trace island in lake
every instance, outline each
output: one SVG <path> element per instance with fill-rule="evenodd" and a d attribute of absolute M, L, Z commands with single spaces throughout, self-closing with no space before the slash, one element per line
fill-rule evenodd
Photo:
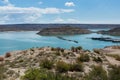
<path fill-rule="evenodd" d="M 87 29 L 83 29 L 78 27 L 64 26 L 62 27 L 49 28 L 45 28 L 43 29 L 39 32 L 37 34 L 45 36 L 56 35 L 70 35 L 83 34 L 87 34 L 91 33 L 91 31 Z"/>

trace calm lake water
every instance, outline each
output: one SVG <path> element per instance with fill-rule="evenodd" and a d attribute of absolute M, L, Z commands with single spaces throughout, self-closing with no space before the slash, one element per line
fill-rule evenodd
<path fill-rule="evenodd" d="M 97 41 L 89 39 L 91 37 L 97 37 L 106 36 L 108 35 L 103 35 L 94 33 L 90 34 L 79 35 L 67 36 L 61 36 L 67 39 L 75 40 L 79 42 L 78 44 L 73 42 L 70 42 L 59 39 L 54 36 L 40 36 L 36 34 L 38 32 L 36 31 L 29 31 L 27 32 L 0 32 L 0 55 L 1 55 L 7 52 L 17 50 L 23 50 L 28 49 L 34 47 L 42 47 L 47 46 L 58 47 L 65 48 L 69 49 L 72 46 L 81 46 L 85 49 L 93 50 L 91 49 L 96 48 L 104 48 L 105 46 L 116 45 L 120 45 L 120 43 L 105 42 L 103 41 Z M 110 36 L 111 37 L 120 39 L 120 37 L 116 37 Z"/>

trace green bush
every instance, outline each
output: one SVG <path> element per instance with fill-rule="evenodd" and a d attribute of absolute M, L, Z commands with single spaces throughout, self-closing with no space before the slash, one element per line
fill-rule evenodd
<path fill-rule="evenodd" d="M 76 47 L 76 49 L 80 50 L 84 49 L 80 46 Z"/>
<path fill-rule="evenodd" d="M 88 75 L 85 76 L 85 80 L 108 80 L 108 79 L 106 71 L 101 67 L 103 66 L 94 66 L 92 70 L 93 71 L 90 71 Z"/>
<path fill-rule="evenodd" d="M 40 70 L 40 69 L 30 69 L 26 71 L 25 74 L 21 79 L 22 80 L 45 80 L 46 76 L 47 75 L 42 72 L 45 72 Z"/>
<path fill-rule="evenodd" d="M 53 67 L 54 62 L 47 59 L 46 59 L 42 60 L 42 62 L 40 64 L 41 67 L 43 68 L 52 69 Z"/>
<path fill-rule="evenodd" d="M 84 62 L 89 62 L 90 58 L 88 54 L 81 54 L 80 57 L 76 58 L 79 60 L 77 61 Z"/>
<path fill-rule="evenodd" d="M 70 64 L 70 71 L 83 71 L 84 70 L 83 65 L 82 63 L 76 63 L 74 64 Z"/>
<path fill-rule="evenodd" d="M 109 80 L 120 80 L 120 66 L 116 67 L 118 66 L 114 66 L 113 65 L 112 70 L 109 71 Z"/>
<path fill-rule="evenodd" d="M 56 66 L 56 70 L 60 72 L 67 72 L 68 71 L 70 67 L 69 64 L 66 63 L 62 61 L 58 61 L 60 62 L 57 62 Z"/>
<path fill-rule="evenodd" d="M 75 78 L 69 77 L 65 75 L 64 76 L 58 73 L 48 72 L 44 70 L 38 69 L 29 69 L 25 74 L 25 75 L 21 77 L 21 80 L 77 80 Z"/>

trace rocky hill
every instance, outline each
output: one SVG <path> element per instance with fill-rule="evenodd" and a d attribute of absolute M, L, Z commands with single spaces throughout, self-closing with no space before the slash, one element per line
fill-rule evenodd
<path fill-rule="evenodd" d="M 102 34 L 106 34 L 116 36 L 120 36 L 120 27 L 116 28 L 114 28 L 107 31 L 99 31 L 98 33 Z"/>
<path fill-rule="evenodd" d="M 91 33 L 91 31 L 86 29 L 82 29 L 77 27 L 63 26 L 63 27 L 49 28 L 45 28 L 43 29 L 39 32 L 36 34 L 43 35 L 48 35 L 46 36 L 51 35 L 69 35 L 82 34 L 86 34 Z"/>
<path fill-rule="evenodd" d="M 82 49 L 82 47 L 72 47 L 69 50 L 60 48 L 47 47 L 37 48 L 32 48 L 27 50 L 21 51 L 15 51 L 6 53 L 5 56 L 1 56 L 0 59 L 0 80 L 119 80 L 120 78 L 120 46 L 115 46 L 111 47 L 112 46 L 101 49 L 95 49 L 92 51 Z"/>

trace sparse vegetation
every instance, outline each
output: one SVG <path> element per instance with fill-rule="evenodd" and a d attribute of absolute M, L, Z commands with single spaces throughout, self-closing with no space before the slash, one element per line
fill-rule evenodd
<path fill-rule="evenodd" d="M 91 52 L 85 50 L 80 47 L 75 47 L 74 46 L 73 51 L 68 49 L 56 48 L 47 47 L 43 48 L 32 48 L 28 50 L 21 51 L 13 54 L 10 58 L 6 57 L 0 57 L 0 80 L 16 80 L 21 78 L 21 80 L 119 80 L 120 72 L 120 67 L 118 67 L 119 63 L 119 62 L 115 60 L 113 61 L 116 61 L 116 66 L 110 62 L 108 60 L 105 56 L 105 54 L 99 54 L 91 51 Z M 116 59 L 118 58 L 114 55 L 110 56 L 113 57 Z M 24 71 L 25 75 L 21 75 Z M 96 64 L 99 63 L 100 61 L 100 64 Z M 31 52 L 32 54 L 32 55 L 30 54 Z M 97 65 L 102 65 L 100 66 Z M 111 57 L 110 59 L 112 59 Z M 104 63 L 101 63 L 102 62 Z"/>
<path fill-rule="evenodd" d="M 108 80 L 107 74 L 106 71 L 101 67 L 103 66 L 93 66 L 92 72 L 91 70 L 88 75 L 85 76 L 85 80 Z"/>
<path fill-rule="evenodd" d="M 44 70 L 38 69 L 28 69 L 30 70 L 26 71 L 25 75 L 20 79 L 23 80 L 75 80 L 77 79 L 64 75 L 62 75 L 58 73 L 48 72 Z"/>

